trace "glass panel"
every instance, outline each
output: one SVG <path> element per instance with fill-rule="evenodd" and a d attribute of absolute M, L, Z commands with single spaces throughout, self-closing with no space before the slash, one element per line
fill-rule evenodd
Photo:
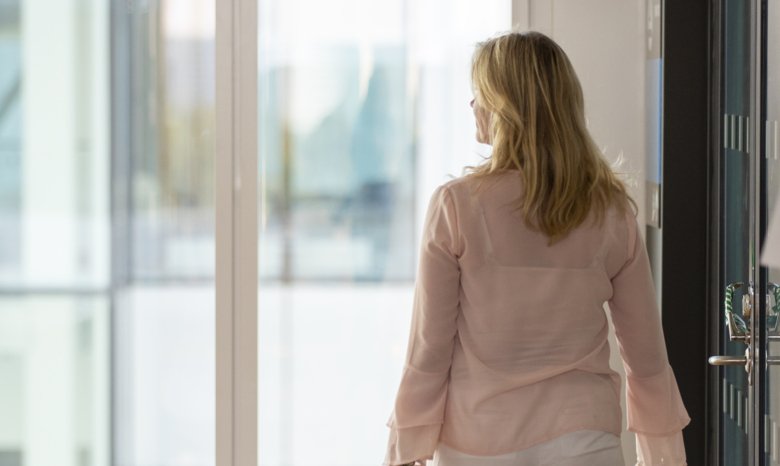
<path fill-rule="evenodd" d="M 114 384 L 114 407 L 115 456 L 117 464 L 134 466 L 157 465 L 170 466 L 213 465 L 215 456 L 214 300 L 214 287 L 201 285 L 165 285 L 152 286 L 136 285 L 117 291 L 115 295 L 114 342 L 115 353 Z"/>
<path fill-rule="evenodd" d="M 0 3 L 0 153 L 0 281 L 5 288 L 91 288 L 105 286 L 107 282 L 109 239 L 107 234 L 108 204 L 104 186 L 108 164 L 108 70 L 106 42 L 107 6 L 73 1 L 60 2 L 55 6 L 33 1 L 5 0 Z"/>
<path fill-rule="evenodd" d="M 20 242 L 21 230 L 20 216 L 21 204 L 21 117 L 22 38 L 21 34 L 20 5 L 18 0 L 5 0 L 0 2 L 0 68 L 0 238 L 4 239 L 0 244 L 0 277 L 5 283 L 19 271 L 21 260 Z"/>
<path fill-rule="evenodd" d="M 214 2 L 210 0 L 148 0 L 131 2 L 95 0 L 0 0 L 0 466 L 187 465 L 214 463 L 214 188 Z"/>
<path fill-rule="evenodd" d="M 148 0 L 128 3 L 119 2 L 114 10 L 112 61 L 114 69 L 113 214 L 112 286 L 114 351 L 114 459 L 120 465 L 214 465 L 215 452 L 214 291 L 215 16 L 213 0 Z"/>
<path fill-rule="evenodd" d="M 510 29 L 511 5 L 510 0 L 409 2 L 405 0 L 340 0 L 332 3 L 313 0 L 261 0 L 259 4 L 259 125 L 260 188 L 259 391 L 259 452 L 262 465 L 377 464 L 383 458 L 388 432 L 383 424 L 390 414 L 401 371 L 410 316 L 416 252 L 422 217 L 433 189 L 467 165 L 474 165 L 485 152 L 474 140 L 469 67 L 474 44 L 497 31 Z"/>
<path fill-rule="evenodd" d="M 0 297 L 0 381 L 0 445 L 0 464 L 7 466 L 41 466 L 54 464 L 71 466 L 102 465 L 109 463 L 108 332 L 108 301 L 102 293 L 78 295 L 67 294 L 46 296 L 39 293 L 22 296 L 3 293 Z"/>
<path fill-rule="evenodd" d="M 108 7 L 107 2 L 2 0 L 0 4 L 0 464 L 10 466 L 101 465 L 110 463 L 109 441 L 109 344 L 110 302 L 108 290 L 109 245 L 107 184 L 109 119 L 108 68 Z"/>
<path fill-rule="evenodd" d="M 721 41 L 723 45 L 721 70 L 722 146 L 719 159 L 721 164 L 721 278 L 722 300 L 728 284 L 743 283 L 734 294 L 733 300 L 734 312 L 742 317 L 742 294 L 748 292 L 751 276 L 751 214 L 752 208 L 750 191 L 752 186 L 750 166 L 752 156 L 749 152 L 750 117 L 750 84 L 752 79 L 750 57 L 750 3 L 737 0 L 723 0 L 722 7 L 723 17 Z M 721 443 L 720 464 L 724 466 L 743 466 L 748 464 L 749 396 L 747 377 L 743 366 L 727 366 L 720 369 L 720 434 Z M 720 336 L 720 355 L 744 356 L 746 344 L 730 341 L 728 329 L 722 324 Z M 721 314 L 725 309 L 721 306 Z"/>
<path fill-rule="evenodd" d="M 148 282 L 197 279 L 212 281 L 214 272 L 214 212 L 215 90 L 215 33 L 214 2 L 206 0 L 151 0 L 137 3 L 127 14 L 125 19 L 130 24 L 129 77 L 117 77 L 118 86 L 131 86 L 129 108 L 122 109 L 131 116 L 126 128 L 131 138 L 129 169 L 130 249 L 128 273 L 135 279 Z"/>
<path fill-rule="evenodd" d="M 766 294 L 766 305 L 763 309 L 765 318 L 764 332 L 761 339 L 766 344 L 765 353 L 769 362 L 763 375 L 764 414 L 763 425 L 763 456 L 765 465 L 772 466 L 780 464 L 780 400 L 780 315 L 780 268 L 769 267 L 766 271 L 767 282 L 763 283 L 762 294 Z M 766 5 L 766 47 L 766 116 L 764 142 L 765 150 L 763 164 L 763 187 L 766 201 L 765 219 L 767 214 L 775 211 L 780 193 L 780 58 L 777 53 L 780 49 L 780 3 L 776 0 L 769 0 Z"/>

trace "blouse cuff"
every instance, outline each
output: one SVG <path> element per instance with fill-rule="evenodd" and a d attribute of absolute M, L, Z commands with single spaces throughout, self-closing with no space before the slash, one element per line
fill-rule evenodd
<path fill-rule="evenodd" d="M 628 430 L 640 434 L 646 434 L 650 436 L 658 436 L 671 435 L 680 431 L 689 423 L 690 419 L 685 408 L 671 367 L 667 365 L 663 371 L 655 375 L 647 377 L 638 377 L 631 374 L 627 374 L 627 408 Z"/>
<path fill-rule="evenodd" d="M 682 433 L 681 431 L 670 435 L 656 436 L 641 434 L 636 434 L 636 441 L 637 461 L 636 466 L 686 466 L 686 459 Z"/>
<path fill-rule="evenodd" d="M 441 427 L 441 424 L 402 428 L 398 429 L 392 428 L 389 438 L 386 458 L 382 464 L 386 466 L 392 466 L 404 464 L 416 461 L 420 461 L 424 464 L 424 460 L 432 460 L 434 452 L 438 444 Z"/>

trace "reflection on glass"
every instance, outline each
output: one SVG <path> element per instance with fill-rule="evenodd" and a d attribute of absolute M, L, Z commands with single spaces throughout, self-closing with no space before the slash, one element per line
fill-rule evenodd
<path fill-rule="evenodd" d="M 128 154 L 130 211 L 128 220 L 131 225 L 130 242 L 129 274 L 145 281 L 180 279 L 213 279 L 213 265 L 214 235 L 213 231 L 215 124 L 214 21 L 213 2 L 176 0 L 150 2 L 126 13 L 124 20 L 128 21 L 132 38 L 130 50 L 116 50 L 118 57 L 127 61 L 130 77 L 118 77 L 118 86 L 129 86 L 129 102 L 121 111 L 133 116 L 121 130 L 128 131 L 132 147 Z"/>
<path fill-rule="evenodd" d="M 410 317 L 418 232 L 431 191 L 467 165 L 479 162 L 470 107 L 469 66 L 474 43 L 510 26 L 511 2 L 500 0 L 476 4 L 464 0 L 427 2 L 342 0 L 335 2 L 262 0 L 259 4 L 259 84 L 260 232 L 259 345 L 259 452 L 261 465 L 369 465 L 381 462 L 388 433 L 384 423 L 390 413 L 401 370 Z"/>
<path fill-rule="evenodd" d="M 321 44 L 311 46 L 311 52 L 319 56 L 318 62 L 299 67 L 294 63 L 266 64 L 260 75 L 265 101 L 261 108 L 261 153 L 264 157 L 264 221 L 262 275 L 265 279 L 286 280 L 308 279 L 389 280 L 408 279 L 412 276 L 413 254 L 408 246 L 413 240 L 413 170 L 412 107 L 406 86 L 406 54 L 403 43 L 365 51 L 373 62 L 361 84 L 359 44 Z M 295 108 L 297 99 L 307 103 Z"/>

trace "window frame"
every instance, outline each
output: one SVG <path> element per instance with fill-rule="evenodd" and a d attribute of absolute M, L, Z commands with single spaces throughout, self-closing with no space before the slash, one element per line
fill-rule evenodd
<path fill-rule="evenodd" d="M 258 283 L 257 134 L 257 0 L 232 0 L 215 3 L 216 14 L 216 225 L 216 462 L 218 466 L 258 464 L 257 447 L 257 301 Z"/>

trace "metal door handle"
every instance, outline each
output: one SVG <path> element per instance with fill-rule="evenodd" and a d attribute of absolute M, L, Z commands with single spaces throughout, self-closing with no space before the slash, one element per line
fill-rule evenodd
<path fill-rule="evenodd" d="M 745 365 L 747 361 L 745 357 L 735 356 L 711 356 L 708 360 L 709 364 L 716 366 Z"/>
<path fill-rule="evenodd" d="M 708 360 L 709 364 L 715 366 L 746 365 L 746 358 L 738 356 L 711 356 Z M 766 361 L 767 365 L 772 366 L 776 365 L 780 365 L 780 357 L 774 356 L 767 356 Z"/>
<path fill-rule="evenodd" d="M 743 366 L 747 374 L 748 384 L 752 385 L 753 362 L 752 357 L 752 350 L 750 345 L 748 345 L 745 351 L 745 356 L 722 356 L 724 355 L 711 356 L 708 360 L 709 364 L 716 366 L 724 366 L 739 365 Z"/>

